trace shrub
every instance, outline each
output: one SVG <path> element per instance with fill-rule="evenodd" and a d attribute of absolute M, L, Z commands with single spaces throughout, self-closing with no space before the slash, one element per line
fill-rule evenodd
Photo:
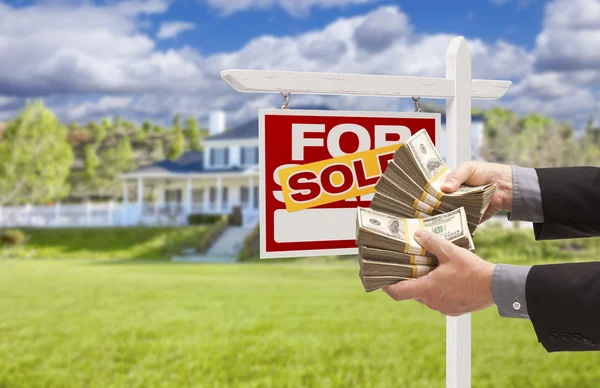
<path fill-rule="evenodd" d="M 195 214 L 190 214 L 188 217 L 188 224 L 190 225 L 213 224 L 221 220 L 222 216 L 218 214 L 204 214 L 199 213 Z"/>
<path fill-rule="evenodd" d="M 235 207 L 234 207 L 231 214 L 229 218 L 230 225 L 237 226 L 241 226 L 243 222 L 243 219 L 242 208 L 238 206 L 237 206 Z"/>
<path fill-rule="evenodd" d="M 258 258 L 260 253 L 260 227 L 258 224 L 255 228 L 245 239 L 242 250 L 239 252 L 238 259 L 240 262 L 249 261 Z"/>
<path fill-rule="evenodd" d="M 0 232 L 0 243 L 7 245 L 22 245 L 26 241 L 26 237 L 24 233 L 20 230 L 15 229 L 13 230 L 7 230 Z"/>

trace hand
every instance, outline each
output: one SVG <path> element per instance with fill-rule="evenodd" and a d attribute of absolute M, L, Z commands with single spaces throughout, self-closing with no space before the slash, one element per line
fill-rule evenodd
<path fill-rule="evenodd" d="M 449 316 L 456 316 L 484 309 L 494 305 L 491 288 L 493 271 L 496 265 L 485 261 L 466 249 L 458 247 L 440 236 L 419 229 L 415 234 L 415 240 L 427 251 L 437 256 L 440 265 L 428 274 L 415 280 L 408 280 L 383 288 L 384 292 L 397 301 L 414 299 L 432 309 Z"/>
<path fill-rule="evenodd" d="M 508 165 L 480 162 L 467 162 L 460 165 L 448 175 L 445 182 L 441 187 L 444 192 L 451 193 L 455 191 L 463 184 L 470 186 L 479 186 L 492 183 L 496 183 L 497 187 L 490 204 L 485 212 L 481 222 L 485 222 L 500 210 L 511 211 L 512 207 L 513 188 L 512 179 L 512 167 Z"/>

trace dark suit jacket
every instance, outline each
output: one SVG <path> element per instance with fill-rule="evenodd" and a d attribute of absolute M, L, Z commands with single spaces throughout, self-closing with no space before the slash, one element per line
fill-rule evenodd
<path fill-rule="evenodd" d="M 526 293 L 528 312 L 539 340 L 548 352 L 563 351 L 581 351 L 600 350 L 600 261 L 599 262 L 577 263 L 533 266 L 528 275 L 526 283 Z M 535 240 L 564 239 L 600 236 L 600 168 L 588 167 L 552 168 L 536 169 L 541 191 L 544 222 L 534 224 Z"/>

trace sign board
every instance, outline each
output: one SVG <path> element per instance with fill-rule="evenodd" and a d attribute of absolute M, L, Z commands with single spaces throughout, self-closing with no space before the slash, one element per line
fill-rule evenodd
<path fill-rule="evenodd" d="M 439 135 L 441 115 L 436 113 L 403 112 L 360 112 L 272 109 L 259 111 L 260 171 L 260 234 L 261 258 L 275 258 L 356 254 L 356 207 L 369 207 L 372 194 L 311 206 L 310 208 L 286 209 L 279 172 L 290 167 L 314 163 L 353 154 L 359 155 L 369 150 L 380 149 L 392 154 L 399 144 L 421 129 L 425 128 L 435 145 Z M 374 185 L 373 174 L 362 171 L 363 178 Z M 345 178 L 339 174 L 337 185 L 342 185 L 342 179 L 358 179 L 355 170 L 352 177 Z M 386 165 L 379 163 L 377 168 L 384 172 Z M 379 158 L 388 162 L 391 157 Z"/>

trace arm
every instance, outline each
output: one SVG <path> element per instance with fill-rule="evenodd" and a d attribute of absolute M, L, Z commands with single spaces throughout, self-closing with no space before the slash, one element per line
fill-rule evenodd
<path fill-rule="evenodd" d="M 543 210 L 543 222 L 535 222 L 534 229 L 536 240 L 592 237 L 600 236 L 600 209 L 597 205 L 600 201 L 600 168 L 590 167 L 572 167 L 570 168 L 541 168 L 536 170 L 538 176 L 541 193 Z"/>

